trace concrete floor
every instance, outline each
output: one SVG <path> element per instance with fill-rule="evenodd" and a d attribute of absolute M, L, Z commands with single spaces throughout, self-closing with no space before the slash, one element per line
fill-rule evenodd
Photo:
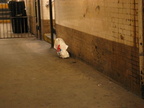
<path fill-rule="evenodd" d="M 46 42 L 37 40 L 34 38 L 20 38 L 18 39 L 1 39 L 0 42 L 0 108 L 144 108 L 144 100 L 134 94 L 129 92 L 102 75 L 90 66 L 76 59 L 71 58 L 67 59 L 62 59 L 58 58 L 54 49 L 50 49 L 50 45 Z"/>

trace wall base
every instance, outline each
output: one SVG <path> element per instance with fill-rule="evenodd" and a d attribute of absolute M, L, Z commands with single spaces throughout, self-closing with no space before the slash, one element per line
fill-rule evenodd
<path fill-rule="evenodd" d="M 57 37 L 59 37 L 63 38 L 66 43 L 69 47 L 69 52 L 73 55 L 83 60 L 92 65 L 100 72 L 108 76 L 121 84 L 122 86 L 138 95 L 141 95 L 140 85 L 140 81 L 139 62 L 139 58 L 138 53 L 139 55 L 139 50 L 138 48 L 134 46 L 130 46 L 112 41 L 101 38 L 82 32 L 66 27 L 60 25 L 56 25 L 57 35 Z"/>

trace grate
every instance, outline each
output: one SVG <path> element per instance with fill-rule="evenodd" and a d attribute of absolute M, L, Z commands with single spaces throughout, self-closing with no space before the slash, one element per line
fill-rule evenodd
<path fill-rule="evenodd" d="M 16 38 L 25 37 L 29 37 L 33 36 L 29 31 L 29 27 L 28 23 L 29 17 L 27 15 L 25 8 L 25 2 L 23 1 L 15 2 L 17 1 L 12 1 L 8 3 L 0 3 L 0 37 L 1 39 L 8 38 Z"/>

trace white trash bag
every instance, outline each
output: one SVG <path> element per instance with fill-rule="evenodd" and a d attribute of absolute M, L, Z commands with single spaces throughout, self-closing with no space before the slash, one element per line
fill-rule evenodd
<path fill-rule="evenodd" d="M 67 46 L 62 38 L 56 38 L 55 40 L 54 47 L 57 51 L 58 56 L 62 58 L 68 58 L 69 57 L 69 53 L 67 52 L 68 44 Z"/>

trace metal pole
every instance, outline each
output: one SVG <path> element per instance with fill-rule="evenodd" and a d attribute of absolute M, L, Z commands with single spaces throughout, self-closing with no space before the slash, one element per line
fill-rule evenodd
<path fill-rule="evenodd" d="M 37 11 L 38 13 L 37 8 L 37 0 L 33 1 L 35 2 L 35 15 L 36 27 L 36 36 L 38 39 L 38 26 L 37 28 L 38 24 L 38 18 Z"/>
<path fill-rule="evenodd" d="M 139 54 L 140 68 L 140 79 L 141 93 L 142 98 L 144 99 L 144 16 L 143 12 L 144 6 L 144 1 L 143 0 L 139 0 L 139 9 L 138 14 L 139 12 L 139 19 L 138 17 L 139 22 L 138 20 L 139 24 Z"/>
<path fill-rule="evenodd" d="M 53 15 L 52 10 L 53 12 L 52 7 L 52 0 L 49 0 L 49 5 L 50 17 L 50 24 L 51 36 L 51 48 L 55 47 L 54 46 L 54 39 L 53 30 L 54 32 L 53 27 Z"/>
<path fill-rule="evenodd" d="M 38 24 L 39 36 L 40 40 L 42 40 L 41 27 L 41 15 L 40 4 L 40 0 L 38 0 L 38 18 L 39 26 Z"/>

